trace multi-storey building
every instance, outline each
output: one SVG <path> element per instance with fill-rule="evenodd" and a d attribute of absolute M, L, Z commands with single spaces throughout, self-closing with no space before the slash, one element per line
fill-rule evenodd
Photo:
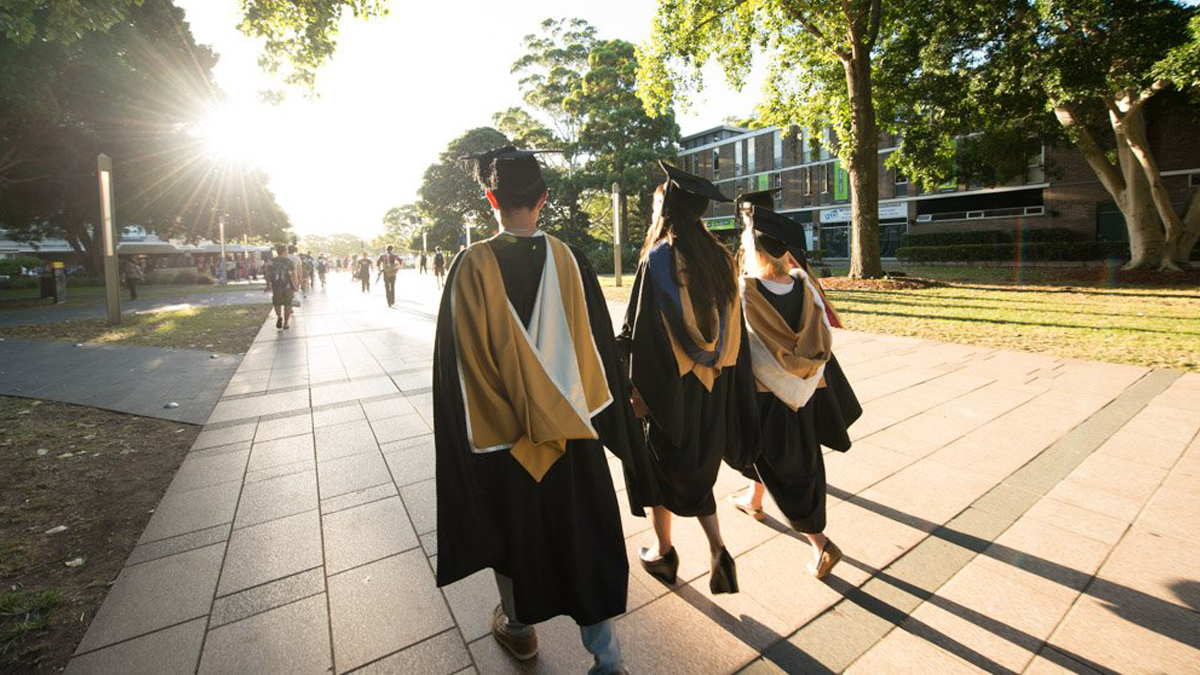
<path fill-rule="evenodd" d="M 1011 230 L 1056 227 L 1071 229 L 1090 239 L 1121 241 L 1128 239 L 1122 216 L 1090 168 L 1073 147 L 1048 147 L 1030 159 L 1024 174 L 999 187 L 950 181 L 933 191 L 922 191 L 884 163 L 895 147 L 895 139 L 884 134 L 879 143 L 879 208 L 882 257 L 894 257 L 902 234 L 979 230 Z M 837 141 L 831 131 L 812 139 L 800 129 L 767 128 L 754 130 L 731 126 L 720 126 L 682 138 L 679 159 L 682 168 L 713 181 L 726 195 L 771 188 L 782 188 L 775 207 L 805 229 L 810 249 L 823 249 L 831 259 L 847 258 L 849 250 L 850 193 L 848 174 L 832 149 Z M 1147 130 L 1172 198 L 1181 206 L 1200 185 L 1200 127 L 1192 116 L 1167 113 L 1152 119 Z M 715 203 L 705 218 L 711 230 L 735 229 L 733 205 Z"/>

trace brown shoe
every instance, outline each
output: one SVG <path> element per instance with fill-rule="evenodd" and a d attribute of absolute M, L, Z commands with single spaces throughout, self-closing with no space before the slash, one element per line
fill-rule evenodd
<path fill-rule="evenodd" d="M 531 628 L 529 635 L 522 637 L 514 636 L 508 630 L 508 620 L 501 605 L 497 605 L 493 613 L 491 627 L 492 635 L 500 645 L 514 658 L 519 661 L 527 661 L 536 657 L 538 653 L 538 646 L 536 632 Z"/>
<path fill-rule="evenodd" d="M 824 579 L 836 564 L 841 561 L 843 555 L 841 550 L 830 540 L 827 541 L 821 553 L 818 564 L 809 563 L 808 569 L 811 574 L 818 579 Z"/>

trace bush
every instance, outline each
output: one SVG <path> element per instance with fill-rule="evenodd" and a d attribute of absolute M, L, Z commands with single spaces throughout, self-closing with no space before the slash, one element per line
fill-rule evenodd
<path fill-rule="evenodd" d="M 100 275 L 96 275 L 77 274 L 67 276 L 67 287 L 89 287 L 104 286 L 105 282 L 104 277 Z"/>
<path fill-rule="evenodd" d="M 909 263 L 938 262 L 999 262 L 1086 261 L 1128 258 L 1128 245 L 1120 242 L 1105 242 L 1051 241 L 1017 245 L 1012 243 L 941 246 L 900 247 L 896 255 L 901 261 Z"/>
<path fill-rule="evenodd" d="M 1013 239 L 1008 232 L 997 230 L 982 230 L 984 231 L 948 232 L 913 234 L 905 234 L 900 237 L 900 248 L 915 247 L 932 247 L 966 245 L 1001 244 L 1009 242 Z"/>
<path fill-rule="evenodd" d="M 1020 235 L 1021 241 L 1025 243 L 1075 242 L 1084 242 L 1086 237 L 1083 233 L 1065 228 L 1055 227 L 1043 228 L 1021 230 Z"/>
<path fill-rule="evenodd" d="M 29 268 L 35 268 L 44 266 L 46 264 L 41 259 L 33 256 L 17 256 L 6 258 L 0 258 L 0 275 L 16 276 L 19 275 L 22 267 Z"/>
<path fill-rule="evenodd" d="M 212 285 L 216 283 L 216 279 L 212 276 L 205 274 L 197 274 L 194 283 L 202 285 Z"/>
<path fill-rule="evenodd" d="M 189 284 L 194 284 L 198 283 L 197 280 L 200 274 L 193 270 L 183 270 L 176 273 L 169 283 L 182 285 Z"/>
<path fill-rule="evenodd" d="M 38 289 L 40 286 L 40 281 L 38 277 L 20 276 L 13 276 L 7 279 L 0 280 L 0 290 L 9 290 Z"/>

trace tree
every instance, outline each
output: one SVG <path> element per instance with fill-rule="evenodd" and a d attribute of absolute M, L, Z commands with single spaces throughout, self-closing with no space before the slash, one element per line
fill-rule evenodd
<path fill-rule="evenodd" d="M 815 0 L 803 3 L 792 0 L 660 0 L 650 41 L 639 50 L 639 92 L 649 112 L 661 115 L 676 101 L 686 102 L 689 94 L 703 86 L 702 67 L 712 58 L 721 64 L 731 85 L 741 87 L 758 51 L 770 59 L 769 75 L 760 112 L 764 121 L 784 128 L 798 123 L 814 136 L 831 125 L 840 141 L 836 149 L 850 176 L 852 225 L 850 277 L 869 278 L 882 276 L 878 219 L 878 134 L 873 77 L 876 62 L 887 58 L 888 39 L 900 3 L 880 0 Z"/>
<path fill-rule="evenodd" d="M 902 122 L 907 132 L 895 159 L 911 174 L 933 179 L 929 167 L 945 166 L 956 154 L 968 170 L 998 182 L 1023 169 L 1030 147 L 1066 140 L 1075 146 L 1123 214 L 1130 239 L 1131 259 L 1127 267 L 1174 269 L 1187 265 L 1188 255 L 1200 237 L 1200 197 L 1195 190 L 1181 210 L 1172 204 L 1147 135 L 1147 119 L 1155 114 L 1155 104 L 1171 95 L 1177 108 L 1182 101 L 1176 92 L 1200 92 L 1200 14 L 1175 0 L 998 0 L 988 3 L 931 3 L 921 15 L 911 17 L 896 43 L 909 57 L 893 61 L 888 76 L 898 92 L 894 117 Z M 1012 153 L 1013 147 L 1025 147 L 1025 153 Z M 951 142 L 961 137 L 957 153 Z"/>
<path fill-rule="evenodd" d="M 608 198 L 613 183 L 620 184 L 624 202 L 633 197 L 637 224 L 648 222 L 653 188 L 662 178 L 655 165 L 657 158 L 673 158 L 680 131 L 671 111 L 652 118 L 647 114 L 637 95 L 637 59 L 634 45 L 619 39 L 596 42 L 589 54 L 587 71 L 578 86 L 564 102 L 564 108 L 581 119 L 577 148 L 589 160 L 579 173 L 578 180 L 583 190 L 598 193 L 600 198 Z M 626 208 L 624 222 L 631 223 Z M 636 236 L 636 231 L 627 231 L 627 237 Z"/>
<path fill-rule="evenodd" d="M 493 115 L 493 121 L 496 129 L 511 139 L 516 146 L 523 148 L 558 149 L 562 142 L 555 133 L 535 118 L 527 111 L 519 107 L 511 107 Z"/>
<path fill-rule="evenodd" d="M 512 73 L 520 75 L 520 88 L 525 102 L 549 119 L 555 136 L 561 142 L 566 161 L 570 164 L 574 161 L 574 144 L 577 139 L 581 121 L 578 114 L 566 109 L 566 101 L 579 87 L 588 63 L 589 55 L 596 42 L 596 28 L 579 18 L 548 19 L 541 23 L 541 34 L 531 34 L 524 37 L 525 54 L 512 65 Z"/>
<path fill-rule="evenodd" d="M 387 15 L 385 0 L 242 0 L 240 30 L 248 36 L 264 40 L 260 64 L 273 75 L 283 71 L 285 84 L 314 88 L 317 70 L 336 52 L 339 25 L 345 15 L 368 19 Z M 0 34 L 16 44 L 31 44 L 37 40 L 69 45 L 92 34 L 105 32 L 114 26 L 129 20 L 147 0 L 6 0 L 0 7 Z M 162 0 L 149 0 L 153 4 Z"/>
<path fill-rule="evenodd" d="M 215 238 L 218 216 L 225 215 L 228 236 L 277 237 L 288 227 L 288 220 L 270 193 L 261 170 L 214 161 L 189 130 L 198 115 L 220 97 L 210 75 L 216 57 L 206 48 L 196 45 L 180 10 L 166 1 L 130 5 L 127 18 L 111 25 L 106 32 L 91 32 L 68 44 L 37 39 L 24 44 L 0 37 L 0 142 L 0 219 L 13 239 L 30 240 L 45 236 L 61 236 L 88 260 L 96 256 L 92 226 L 97 216 L 95 158 L 102 150 L 114 158 L 116 213 L 120 223 L 136 223 L 163 236 Z"/>
<path fill-rule="evenodd" d="M 385 231 L 381 239 L 406 251 L 421 249 L 421 239 L 422 219 L 419 204 L 411 203 L 389 209 L 384 215 L 383 220 Z"/>

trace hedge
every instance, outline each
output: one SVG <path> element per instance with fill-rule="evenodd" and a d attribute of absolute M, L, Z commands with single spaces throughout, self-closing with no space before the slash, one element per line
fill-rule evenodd
<path fill-rule="evenodd" d="M 1075 242 L 1051 241 L 1017 245 L 1012 243 L 959 245 L 955 246 L 916 246 L 902 247 L 897 250 L 897 257 L 902 261 L 911 263 L 934 262 L 975 262 L 992 261 L 996 262 L 1037 261 L 1088 261 L 1110 259 L 1127 259 L 1129 255 L 1128 244 L 1120 242 Z"/>
<path fill-rule="evenodd" d="M 1029 243 L 1070 242 L 1083 242 L 1086 238 L 1083 233 L 1065 228 L 1054 227 L 1027 229 L 1016 231 L 986 230 L 977 231 L 905 234 L 900 237 L 900 248 L 998 244 L 1007 244 L 1015 241 L 1018 233 L 1022 242 Z"/>
<path fill-rule="evenodd" d="M 0 258 L 0 275 L 16 276 L 19 275 L 22 267 L 29 268 L 37 268 L 45 265 L 44 261 L 34 256 L 14 256 L 16 257 Z"/>

